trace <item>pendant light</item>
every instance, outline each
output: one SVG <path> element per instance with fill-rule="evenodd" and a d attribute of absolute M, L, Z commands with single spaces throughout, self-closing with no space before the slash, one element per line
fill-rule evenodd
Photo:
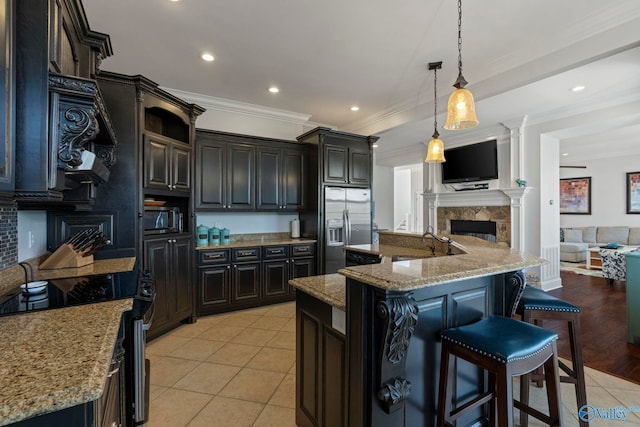
<path fill-rule="evenodd" d="M 426 158 L 423 160 L 427 163 L 440 163 L 445 162 L 443 141 L 439 138 L 439 134 L 437 130 L 437 70 L 441 69 L 442 63 L 441 61 L 428 64 L 428 69 L 434 71 L 434 132 L 431 140 L 428 145 Z"/>
<path fill-rule="evenodd" d="M 449 97 L 447 110 L 448 114 L 446 123 L 443 127 L 448 130 L 458 130 L 465 129 L 477 126 L 479 122 L 476 116 L 473 96 L 471 92 L 464 88 L 468 83 L 464 78 L 462 74 L 462 59 L 461 52 L 462 42 L 461 31 L 462 17 L 461 0 L 458 0 L 458 65 L 459 75 L 453 86 L 457 89 Z"/>

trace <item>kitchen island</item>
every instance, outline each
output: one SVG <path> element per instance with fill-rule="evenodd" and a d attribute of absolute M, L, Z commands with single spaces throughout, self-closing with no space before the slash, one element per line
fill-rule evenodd
<path fill-rule="evenodd" d="M 297 372 L 296 421 L 299 426 L 435 426 L 440 348 L 438 334 L 441 330 L 476 321 L 488 315 L 504 315 L 513 303 L 516 295 L 512 292 L 523 279 L 521 270 L 544 264 L 545 260 L 471 237 L 454 236 L 455 242 L 450 245 L 416 235 L 393 233 L 380 233 L 380 244 L 353 246 L 346 250 L 381 256 L 381 263 L 350 267 L 340 270 L 338 275 L 319 276 L 292 280 L 290 284 L 297 288 L 297 344 L 296 366 Z M 461 362 L 456 365 L 455 403 L 461 403 L 486 387 L 485 374 L 472 365 Z M 482 422 L 486 415 L 480 410 L 460 420 L 461 426 Z"/>

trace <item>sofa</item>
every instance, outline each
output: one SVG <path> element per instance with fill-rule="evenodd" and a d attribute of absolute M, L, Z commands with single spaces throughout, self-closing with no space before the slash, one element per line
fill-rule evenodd
<path fill-rule="evenodd" d="M 598 247 L 605 246 L 610 243 L 616 243 L 622 245 L 640 246 L 640 227 L 616 226 L 590 226 L 584 227 L 561 228 L 560 233 L 560 261 L 573 262 L 586 262 L 589 247 Z"/>

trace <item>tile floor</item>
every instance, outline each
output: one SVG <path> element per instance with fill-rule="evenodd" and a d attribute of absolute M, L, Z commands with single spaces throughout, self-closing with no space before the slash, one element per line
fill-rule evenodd
<path fill-rule="evenodd" d="M 287 303 L 225 314 L 203 317 L 193 324 L 182 326 L 151 342 L 147 349 L 152 365 L 150 419 L 146 427 L 220 427 L 267 426 L 282 427 L 295 426 L 295 303 Z M 596 408 L 640 408 L 640 386 L 586 367 L 587 393 L 589 404 Z M 578 426 L 578 420 L 573 385 L 562 384 L 564 426 Z M 531 394 L 535 406 L 546 409 L 546 396 L 543 389 L 532 387 Z M 597 417 L 588 424 L 595 426 L 620 426 L 621 421 Z M 640 412 L 631 412 L 623 425 L 640 426 Z M 530 426 L 543 425 L 530 417 Z"/>

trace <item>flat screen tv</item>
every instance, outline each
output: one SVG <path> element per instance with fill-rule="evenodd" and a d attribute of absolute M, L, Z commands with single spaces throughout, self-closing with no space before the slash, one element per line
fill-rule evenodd
<path fill-rule="evenodd" d="M 444 152 L 446 161 L 442 165 L 442 182 L 446 184 L 449 183 L 458 183 L 480 181 L 498 178 L 497 141 L 495 139 L 483 142 L 449 149 Z"/>

